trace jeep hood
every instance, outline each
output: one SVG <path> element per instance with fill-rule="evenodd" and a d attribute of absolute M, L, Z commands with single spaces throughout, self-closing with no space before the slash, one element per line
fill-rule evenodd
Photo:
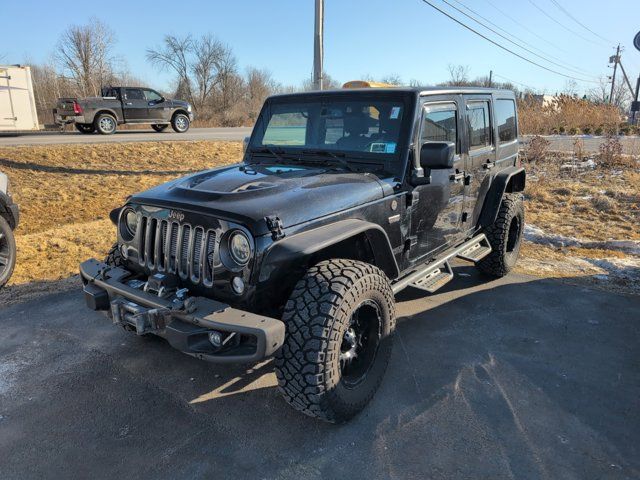
<path fill-rule="evenodd" d="M 384 194 L 381 182 L 373 174 L 342 172 L 336 169 L 323 166 L 293 165 L 245 165 L 241 164 L 201 172 L 159 186 L 132 196 L 129 202 L 198 213 L 243 224 L 257 236 L 269 233 L 264 217 L 273 215 L 279 217 L 286 228 L 338 212 L 382 198 Z"/>

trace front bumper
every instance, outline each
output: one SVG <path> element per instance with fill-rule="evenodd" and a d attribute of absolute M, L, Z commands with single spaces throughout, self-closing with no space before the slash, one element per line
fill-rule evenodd
<path fill-rule="evenodd" d="M 173 347 L 183 352 L 204 360 L 220 363 L 246 363 L 255 362 L 272 355 L 284 343 L 285 325 L 280 320 L 233 308 L 226 304 L 203 297 L 190 297 L 183 299 L 161 297 L 132 286 L 127 281 L 132 274 L 124 268 L 111 267 L 92 258 L 80 264 L 80 272 L 84 285 L 85 298 L 89 307 L 95 310 L 110 310 L 113 322 L 133 330 L 142 335 L 150 333 L 166 338 Z M 228 339 L 233 337 L 234 341 L 217 349 L 209 341 L 209 332 L 220 332 Z"/>

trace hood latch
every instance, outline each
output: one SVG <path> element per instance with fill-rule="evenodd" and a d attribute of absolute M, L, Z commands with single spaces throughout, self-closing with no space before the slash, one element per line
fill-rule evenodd
<path fill-rule="evenodd" d="M 268 229 L 270 230 L 273 240 L 279 240 L 285 236 L 283 229 L 283 224 L 280 218 L 274 215 L 275 216 L 267 216 L 264 218 Z"/>

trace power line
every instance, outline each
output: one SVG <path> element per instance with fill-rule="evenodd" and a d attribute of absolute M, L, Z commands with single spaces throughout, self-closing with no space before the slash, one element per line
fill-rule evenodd
<path fill-rule="evenodd" d="M 538 67 L 555 74 L 578 81 L 592 83 L 599 83 L 597 81 L 578 78 L 552 69 L 531 60 L 508 48 L 501 45 L 492 39 L 484 35 L 456 18 L 445 11 L 439 8 L 428 0 L 422 0 L 422 1 L 455 22 L 501 49 L 506 51 L 523 60 Z"/>
<path fill-rule="evenodd" d="M 569 52 L 560 47 L 557 43 L 554 43 L 545 38 L 529 28 L 529 27 L 508 14 L 497 6 L 490 0 L 484 0 L 491 6 L 500 13 L 507 18 L 542 41 L 548 44 L 558 50 L 568 54 Z"/>
<path fill-rule="evenodd" d="M 471 8 L 458 0 L 452 0 L 454 1 L 478 17 L 484 20 L 495 27 L 511 37 L 516 39 L 523 44 L 555 60 L 562 62 L 566 65 L 573 67 L 570 69 L 579 73 L 588 75 L 592 75 L 591 73 L 581 68 L 571 64 L 567 63 L 566 61 L 551 54 L 512 34 L 489 19 L 483 16 L 476 11 Z"/>
<path fill-rule="evenodd" d="M 566 15 L 570 18 L 576 23 L 597 37 L 609 43 L 613 43 L 612 41 L 605 38 L 600 35 L 596 32 L 591 29 L 581 22 L 560 4 L 555 0 L 551 0 L 552 3 Z"/>
<path fill-rule="evenodd" d="M 440 0 L 466 17 L 472 20 L 478 24 L 514 45 L 549 63 L 578 74 L 586 74 L 594 78 L 597 77 L 586 72 L 577 70 L 556 62 L 544 56 L 540 55 L 519 43 L 512 40 L 486 25 L 470 15 L 467 14 L 452 4 L 447 0 Z M 506 33 L 514 38 L 519 39 L 515 36 L 506 32 Z M 461 2 L 454 0 L 456 3 L 460 3 L 464 6 Z"/>
<path fill-rule="evenodd" d="M 587 38 L 575 31 L 571 29 L 562 23 L 552 16 L 532 0 L 528 0 L 531 5 L 532 5 L 544 15 L 558 25 L 569 32 L 578 37 L 584 40 L 597 45 L 604 46 L 601 42 L 596 42 L 591 40 Z M 605 45 L 608 47 L 610 45 Z"/>
<path fill-rule="evenodd" d="M 530 90 L 534 91 L 538 90 L 539 92 L 539 89 L 534 88 L 526 84 L 512 80 L 508 78 L 498 74 L 494 73 L 493 75 L 496 77 L 501 78 L 506 81 L 510 83 L 519 85 L 524 87 Z"/>

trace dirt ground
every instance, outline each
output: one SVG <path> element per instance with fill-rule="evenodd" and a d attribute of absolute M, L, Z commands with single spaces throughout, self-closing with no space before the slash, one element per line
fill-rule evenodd
<path fill-rule="evenodd" d="M 108 219 L 109 211 L 123 203 L 127 195 L 191 172 L 237 161 L 241 158 L 241 143 L 211 141 L 114 144 L 0 147 L 0 169 L 10 177 L 13 196 L 21 208 L 21 223 L 17 232 L 18 262 L 11 284 L 16 295 L 29 289 L 23 284 L 31 283 L 46 291 L 48 282 L 66 278 L 76 273 L 79 262 L 90 257 L 102 257 L 114 240 L 115 231 Z M 532 166 L 529 171 L 526 199 L 527 222 L 532 229 L 524 245 L 518 272 L 543 276 L 566 277 L 632 292 L 638 283 L 635 277 L 640 269 L 640 252 L 634 252 L 634 245 L 640 246 L 640 173 L 637 168 L 623 169 L 614 167 L 565 172 L 560 169 L 561 158 Z M 621 250 L 617 245 L 620 241 L 633 242 Z M 611 241 L 599 247 L 593 242 Z M 560 238 L 546 240 L 548 233 Z"/>

